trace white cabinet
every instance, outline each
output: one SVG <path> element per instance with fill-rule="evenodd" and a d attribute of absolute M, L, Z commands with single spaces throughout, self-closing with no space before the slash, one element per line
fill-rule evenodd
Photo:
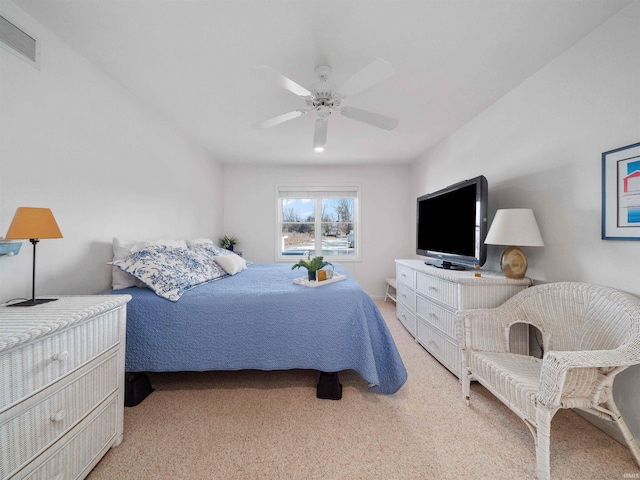
<path fill-rule="evenodd" d="M 124 359 L 126 320 L 126 303 L 131 299 L 130 295 L 61 297 L 57 301 L 30 307 L 0 306 L 0 478 L 67 479 L 84 478 L 110 447 L 118 445 L 122 441 L 124 400 Z"/>
<path fill-rule="evenodd" d="M 460 376 L 460 351 L 456 337 L 456 315 L 459 310 L 496 307 L 531 284 L 530 279 L 513 280 L 496 273 L 482 270 L 478 271 L 460 271 L 439 269 L 426 264 L 421 260 L 396 260 L 397 303 L 396 316 L 406 328 L 425 349 L 441 363 L 456 375 Z M 513 327 L 510 333 L 511 350 L 517 353 L 528 354 L 528 332 L 526 327 Z"/>

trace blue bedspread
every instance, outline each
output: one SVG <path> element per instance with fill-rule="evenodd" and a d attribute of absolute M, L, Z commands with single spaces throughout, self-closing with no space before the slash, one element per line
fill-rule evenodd
<path fill-rule="evenodd" d="M 389 394 L 396 392 L 406 381 L 407 375 L 404 365 L 380 312 L 372 300 L 348 274 L 346 280 L 313 288 L 293 284 L 291 280 L 306 274 L 306 270 L 292 270 L 289 264 L 261 265 L 254 264 L 238 274 L 188 290 L 178 302 L 171 302 L 157 296 L 149 289 L 135 288 L 113 291 L 114 294 L 129 294 L 134 296 L 127 308 L 126 372 L 149 372 L 257 369 L 263 370 L 308 369 L 330 372 L 354 369 L 371 385 L 374 392 Z M 336 272 L 347 274 L 340 266 L 336 266 Z"/>

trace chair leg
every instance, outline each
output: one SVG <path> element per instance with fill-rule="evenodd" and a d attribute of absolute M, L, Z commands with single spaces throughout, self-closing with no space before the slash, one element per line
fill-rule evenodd
<path fill-rule="evenodd" d="M 626 423 L 622 417 L 614 401 L 612 396 L 610 396 L 606 403 L 608 409 L 613 415 L 613 420 L 618 426 L 638 466 L 640 466 L 640 448 L 630 431 Z"/>
<path fill-rule="evenodd" d="M 460 376 L 460 381 L 462 385 L 462 391 L 463 399 L 468 407 L 470 404 L 470 389 L 471 377 L 471 373 L 467 371 L 466 373 Z"/>
<path fill-rule="evenodd" d="M 536 428 L 537 432 L 536 451 L 536 475 L 538 480 L 550 480 L 550 427 L 551 421 L 555 412 L 538 406 L 536 410 Z"/>

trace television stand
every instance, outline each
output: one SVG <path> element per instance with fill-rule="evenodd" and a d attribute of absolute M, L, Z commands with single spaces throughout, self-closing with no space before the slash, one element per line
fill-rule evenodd
<path fill-rule="evenodd" d="M 400 322 L 421 345 L 437 360 L 457 376 L 463 376 L 468 373 L 461 367 L 461 355 L 456 332 L 456 316 L 460 310 L 498 307 L 509 298 L 530 285 L 531 281 L 527 278 L 517 280 L 506 278 L 503 274 L 480 269 L 481 277 L 476 277 L 473 270 L 457 271 L 431 268 L 423 263 L 423 259 L 397 259 L 396 264 L 396 273 L 397 297 L 396 316 Z M 509 334 L 509 344 L 513 353 L 528 355 L 529 336 L 527 327 L 516 326 L 511 327 Z"/>

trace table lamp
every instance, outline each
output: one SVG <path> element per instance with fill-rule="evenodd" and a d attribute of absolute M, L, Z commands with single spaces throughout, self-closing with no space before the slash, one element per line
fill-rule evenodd
<path fill-rule="evenodd" d="M 36 244 L 42 239 L 63 238 L 55 219 L 50 209 L 45 208 L 19 207 L 16 212 L 7 232 L 5 239 L 9 240 L 28 239 L 33 245 L 32 286 L 32 299 L 9 305 L 9 307 L 24 306 L 33 306 L 53 301 L 57 299 L 35 299 L 35 292 L 36 250 Z"/>
<path fill-rule="evenodd" d="M 544 245 L 533 211 L 529 209 L 498 209 L 485 240 L 485 244 L 494 245 L 505 245 L 510 246 L 502 253 L 500 264 L 502 270 L 506 277 L 514 279 L 524 278 L 528 265 L 525 254 L 517 247 L 524 246 L 536 246 L 540 247 Z"/>

